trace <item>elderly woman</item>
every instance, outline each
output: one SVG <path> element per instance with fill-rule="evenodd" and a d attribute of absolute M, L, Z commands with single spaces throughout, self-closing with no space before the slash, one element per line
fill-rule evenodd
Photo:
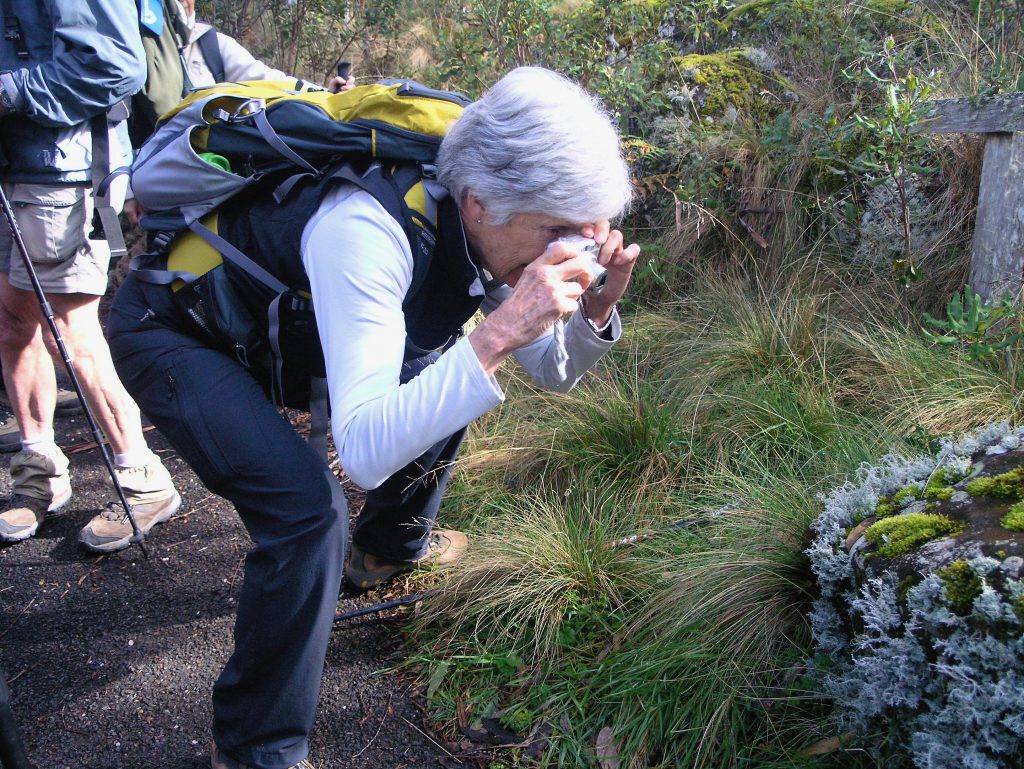
<path fill-rule="evenodd" d="M 343 569 L 358 586 L 376 585 L 409 568 L 451 562 L 466 549 L 465 535 L 433 527 L 449 470 L 467 425 L 504 399 L 494 372 L 511 354 L 542 387 L 567 392 L 620 336 L 615 304 L 625 291 L 639 250 L 607 225 L 629 205 L 631 187 L 616 133 L 607 115 L 590 96 L 561 76 L 535 67 L 514 70 L 465 111 L 442 142 L 435 179 L 425 189 L 439 209 L 439 243 L 424 276 L 402 226 L 367 192 L 349 183 L 334 183 L 302 230 L 296 257 L 309 281 L 326 366 L 334 439 L 343 467 L 354 481 L 369 490 L 345 564 L 346 508 L 338 483 L 316 452 L 289 427 L 254 376 L 233 357 L 213 347 L 174 303 L 167 288 L 128 279 L 117 296 L 108 329 L 120 375 L 143 409 L 212 490 L 233 501 L 256 546 L 247 558 L 235 632 L 235 650 L 214 689 L 213 767 L 307 767 L 308 740 Z M 600 244 L 599 261 L 608 270 L 602 292 L 588 293 L 587 258 L 558 239 L 572 235 L 590 236 Z M 486 317 L 465 337 L 461 325 L 479 308 Z M 265 221 L 253 208 L 245 215 Z"/>

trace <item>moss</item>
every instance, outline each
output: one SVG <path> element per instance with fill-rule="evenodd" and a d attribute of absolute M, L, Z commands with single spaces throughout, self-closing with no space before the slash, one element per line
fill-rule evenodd
<path fill-rule="evenodd" d="M 1010 506 L 1007 514 L 1000 520 L 1000 525 L 1007 530 L 1018 532 L 1024 532 L 1024 502 L 1018 502 Z"/>
<path fill-rule="evenodd" d="M 910 513 L 880 520 L 866 530 L 864 536 L 868 541 L 876 546 L 876 554 L 886 558 L 894 558 L 911 551 L 929 541 L 948 536 L 955 536 L 963 531 L 964 526 L 942 515 L 925 513 Z"/>
<path fill-rule="evenodd" d="M 953 562 L 948 566 L 934 572 L 944 583 L 947 598 L 953 611 L 959 615 L 964 616 L 970 614 L 974 601 L 982 592 L 982 581 L 966 561 L 961 559 Z"/>
<path fill-rule="evenodd" d="M 864 9 L 870 13 L 880 14 L 887 16 L 896 16 L 912 9 L 912 3 L 908 0 L 868 0 L 864 5 Z"/>
<path fill-rule="evenodd" d="M 900 604 L 906 607 L 907 595 L 910 589 L 920 583 L 923 578 L 920 574 L 914 573 L 903 578 L 900 582 L 898 588 L 898 595 Z"/>
<path fill-rule="evenodd" d="M 960 479 L 955 478 L 944 468 L 940 468 L 934 472 L 930 478 L 924 491 L 924 498 L 942 501 L 948 501 L 953 495 L 955 491 L 951 484 Z"/>
<path fill-rule="evenodd" d="M 893 499 L 887 496 L 881 496 L 874 511 L 875 517 L 882 518 L 891 516 L 899 511 L 899 508 L 894 503 Z"/>
<path fill-rule="evenodd" d="M 1014 601 L 1014 609 L 1015 613 L 1020 620 L 1024 623 L 1024 594 Z"/>
<path fill-rule="evenodd" d="M 916 484 L 909 484 L 892 496 L 892 501 L 901 507 L 905 506 L 908 503 L 919 499 L 920 489 Z"/>
<path fill-rule="evenodd" d="M 1018 500 L 1024 499 L 1024 467 L 1018 467 L 1005 473 L 992 477 L 980 477 L 966 484 L 966 490 L 971 494 L 977 496 L 988 496 Z"/>
<path fill-rule="evenodd" d="M 720 115 L 731 105 L 741 111 L 757 114 L 760 103 L 758 96 L 763 87 L 763 77 L 747 59 L 742 49 L 734 49 L 710 54 L 691 54 L 678 57 L 675 62 L 686 81 L 700 88 L 703 104 L 698 106 L 701 115 Z"/>

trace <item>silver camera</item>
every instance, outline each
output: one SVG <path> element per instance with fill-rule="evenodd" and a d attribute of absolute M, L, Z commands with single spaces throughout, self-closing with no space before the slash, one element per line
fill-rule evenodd
<path fill-rule="evenodd" d="M 607 280 L 607 269 L 599 263 L 598 258 L 600 246 L 592 239 L 577 235 L 559 238 L 556 242 L 564 244 L 586 259 L 585 268 L 591 279 L 587 292 L 596 294 L 602 292 Z"/>

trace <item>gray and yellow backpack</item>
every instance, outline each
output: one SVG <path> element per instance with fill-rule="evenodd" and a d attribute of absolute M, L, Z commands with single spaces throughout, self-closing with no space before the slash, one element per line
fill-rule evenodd
<path fill-rule="evenodd" d="M 371 194 L 403 227 L 414 256 L 413 280 L 404 302 L 408 312 L 416 312 L 447 221 L 456 270 L 466 282 L 475 279 L 475 269 L 468 262 L 456 208 L 433 178 L 433 164 L 443 136 L 469 102 L 463 95 L 429 89 L 410 81 L 386 81 L 336 94 L 309 88 L 294 90 L 295 82 L 254 81 L 222 84 L 195 92 L 162 118 L 155 134 L 144 144 L 131 170 L 134 195 L 146 211 L 141 223 L 150 234 L 151 251 L 132 265 L 136 275 L 146 282 L 167 285 L 184 304 L 198 331 L 234 354 L 255 372 L 279 405 L 318 411 L 325 399 L 324 364 L 299 247 L 303 226 L 337 182 L 351 183 Z M 410 325 L 407 358 L 443 347 L 451 341 L 451 327 L 471 316 L 479 302 L 455 290 L 444 321 L 425 309 L 418 310 L 421 321 Z"/>

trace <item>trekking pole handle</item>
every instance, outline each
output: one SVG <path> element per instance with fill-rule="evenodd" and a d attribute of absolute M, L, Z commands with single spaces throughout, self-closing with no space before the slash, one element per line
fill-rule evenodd
<path fill-rule="evenodd" d="M 338 62 L 337 69 L 337 75 L 344 80 L 347 81 L 350 75 L 352 65 L 351 61 L 344 60 Z"/>

